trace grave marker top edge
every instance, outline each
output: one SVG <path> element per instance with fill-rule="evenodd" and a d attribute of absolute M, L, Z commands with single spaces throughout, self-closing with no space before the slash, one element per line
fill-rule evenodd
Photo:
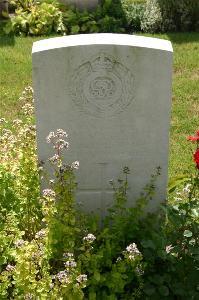
<path fill-rule="evenodd" d="M 130 46 L 144 48 L 154 49 L 166 51 L 173 52 L 173 50 L 171 42 L 167 40 L 155 38 L 123 34 L 101 33 L 95 34 L 89 34 L 73 35 L 46 39 L 39 41 L 33 43 L 32 53 L 35 53 L 54 49 L 58 48 L 71 47 L 89 45 L 113 45 Z"/>

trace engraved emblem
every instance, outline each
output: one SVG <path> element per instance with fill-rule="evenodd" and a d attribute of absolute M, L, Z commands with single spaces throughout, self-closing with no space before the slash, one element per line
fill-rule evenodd
<path fill-rule="evenodd" d="M 70 94 L 74 102 L 79 109 L 81 111 L 98 117 L 111 116 L 121 112 L 130 104 L 133 98 L 134 90 L 134 83 L 133 76 L 129 69 L 112 57 L 105 53 L 101 53 L 89 61 L 85 62 L 77 68 L 72 77 L 71 84 Z"/>

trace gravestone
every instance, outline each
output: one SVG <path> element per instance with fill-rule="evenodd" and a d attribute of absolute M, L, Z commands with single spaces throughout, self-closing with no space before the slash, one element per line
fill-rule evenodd
<path fill-rule="evenodd" d="M 155 210 L 161 202 L 165 201 L 166 195 L 168 164 L 168 141 L 170 118 L 171 99 L 172 47 L 169 41 L 139 36 L 115 34 L 91 34 L 89 35 L 78 35 L 42 40 L 33 44 L 33 80 L 34 84 L 39 158 L 45 160 L 52 155 L 51 149 L 45 139 L 49 132 L 61 128 L 68 132 L 70 139 L 70 149 L 66 154 L 67 161 L 71 162 L 76 160 L 80 161 L 80 168 L 77 172 L 78 189 L 77 194 L 77 201 L 81 201 L 86 210 L 93 211 L 100 210 L 103 215 L 112 200 L 113 192 L 108 180 L 118 178 L 124 165 L 130 168 L 128 193 L 130 206 L 134 203 L 158 166 L 163 169 L 157 183 L 157 194 L 150 203 L 148 209 Z"/>
<path fill-rule="evenodd" d="M 8 9 L 8 0 L 0 0 L 0 19 L 3 18 L 9 18 Z"/>

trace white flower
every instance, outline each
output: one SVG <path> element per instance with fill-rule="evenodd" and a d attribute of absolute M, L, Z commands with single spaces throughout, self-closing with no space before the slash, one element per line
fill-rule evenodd
<path fill-rule="evenodd" d="M 55 133 L 52 131 L 51 131 L 46 138 L 47 143 L 51 143 L 52 141 L 55 137 Z"/>
<path fill-rule="evenodd" d="M 23 239 L 20 239 L 14 242 L 14 243 L 17 248 L 23 246 L 25 242 Z"/>
<path fill-rule="evenodd" d="M 174 197 L 175 200 L 178 201 L 182 201 L 182 198 L 178 197 Z"/>
<path fill-rule="evenodd" d="M 77 282 L 81 283 L 79 284 L 86 282 L 87 280 L 87 275 L 83 274 L 80 275 L 76 278 Z"/>
<path fill-rule="evenodd" d="M 14 119 L 16 120 L 13 120 L 13 125 L 19 126 L 20 125 L 23 123 L 22 120 L 18 119 Z"/>
<path fill-rule="evenodd" d="M 62 283 L 69 283 L 70 282 L 68 277 L 68 273 L 65 271 L 60 271 L 56 276 L 57 279 Z"/>
<path fill-rule="evenodd" d="M 71 164 L 71 168 L 74 169 L 79 169 L 79 161 L 75 161 Z"/>
<path fill-rule="evenodd" d="M 46 230 L 45 229 L 41 229 L 40 231 L 35 234 L 35 239 L 41 239 L 45 237 L 46 235 Z"/>
<path fill-rule="evenodd" d="M 23 110 L 25 115 L 32 115 L 34 110 L 34 108 L 30 103 L 26 103 L 22 108 L 22 110 Z"/>
<path fill-rule="evenodd" d="M 29 293 L 25 295 L 24 298 L 26 300 L 32 300 L 33 298 L 33 294 Z"/>
<path fill-rule="evenodd" d="M 6 266 L 6 270 L 9 271 L 13 271 L 15 268 L 16 267 L 9 264 Z"/>
<path fill-rule="evenodd" d="M 5 118 L 0 118 L 0 124 L 6 123 L 6 122 Z"/>
<path fill-rule="evenodd" d="M 92 234 L 89 234 L 83 238 L 83 241 L 85 241 L 89 243 L 95 242 L 93 241 L 97 238 Z"/>
<path fill-rule="evenodd" d="M 74 268 L 78 265 L 77 264 L 74 260 L 68 260 L 70 261 L 66 261 L 64 264 L 65 267 L 68 268 Z"/>
<path fill-rule="evenodd" d="M 54 147 L 53 145 L 54 149 L 60 149 L 58 150 L 67 149 L 69 148 L 69 143 L 66 141 L 62 139 L 58 139 L 54 145 Z"/>
<path fill-rule="evenodd" d="M 59 161 L 60 160 L 60 156 L 56 154 L 50 158 L 49 159 L 50 162 L 55 163 Z"/>
<path fill-rule="evenodd" d="M 168 255 L 174 247 L 172 245 L 168 245 L 168 247 L 167 245 L 165 250 Z"/>
<path fill-rule="evenodd" d="M 190 190 L 191 184 L 187 184 L 183 189 L 183 192 L 188 193 L 190 193 Z"/>
<path fill-rule="evenodd" d="M 56 195 L 54 191 L 51 189 L 44 189 L 43 192 L 43 197 L 50 197 L 55 198 L 55 194 Z"/>
<path fill-rule="evenodd" d="M 131 254 L 140 254 L 140 252 L 137 247 L 138 246 L 134 243 L 130 244 L 130 245 L 126 247 L 126 251 Z"/>
<path fill-rule="evenodd" d="M 144 270 L 143 270 L 142 266 L 137 266 L 135 270 L 138 276 L 142 276 L 144 274 Z"/>
<path fill-rule="evenodd" d="M 134 260 L 135 256 L 134 255 L 130 255 L 127 257 L 131 260 Z"/>
<path fill-rule="evenodd" d="M 141 255 L 140 251 L 138 249 L 136 244 L 134 243 L 130 244 L 130 245 L 126 247 L 126 251 L 122 252 L 125 254 L 127 254 L 129 259 L 132 260 L 136 258 L 134 257 Z"/>
<path fill-rule="evenodd" d="M 60 138 L 63 137 L 68 137 L 68 134 L 62 129 L 57 129 L 56 133 L 56 137 Z"/>
<path fill-rule="evenodd" d="M 116 260 L 116 262 L 118 262 L 122 260 L 121 256 L 120 258 L 119 256 Z"/>
<path fill-rule="evenodd" d="M 68 253 L 64 253 L 63 256 L 65 258 L 73 258 L 74 254 L 69 252 Z"/>

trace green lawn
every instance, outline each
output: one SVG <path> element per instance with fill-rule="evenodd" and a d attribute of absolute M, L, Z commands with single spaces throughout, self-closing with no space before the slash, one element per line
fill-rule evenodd
<path fill-rule="evenodd" d="M 169 166 L 170 175 L 174 175 L 190 167 L 191 161 L 190 149 L 186 140 L 186 136 L 192 133 L 199 128 L 199 33 L 174 33 L 165 35 L 155 35 L 156 37 L 169 39 L 172 41 L 174 49 L 174 61 L 173 84 L 173 97 L 172 116 L 170 136 L 170 168 Z M 20 101 L 18 101 L 19 96 L 24 87 L 31 84 L 31 50 L 33 42 L 40 38 L 22 37 L 6 37 L 0 34 L 0 117 L 5 117 L 11 120 L 20 115 Z"/>

